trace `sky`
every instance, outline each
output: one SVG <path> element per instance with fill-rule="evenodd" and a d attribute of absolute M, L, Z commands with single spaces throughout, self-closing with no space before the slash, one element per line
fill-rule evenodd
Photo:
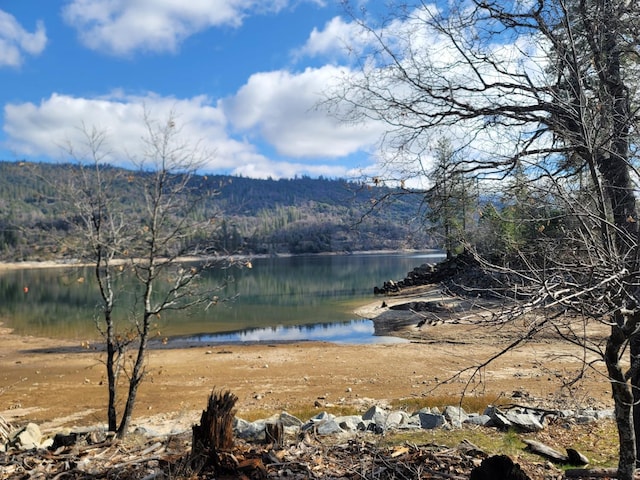
<path fill-rule="evenodd" d="M 83 131 L 97 130 L 105 134 L 110 148 L 109 162 L 131 168 L 145 133 L 145 117 L 160 121 L 173 115 L 183 137 L 208 153 L 201 173 L 219 173 L 258 178 L 291 178 L 296 176 L 358 178 L 363 171 L 375 171 L 375 146 L 385 128 L 372 124 L 347 125 L 317 107 L 328 88 L 350 66 L 345 46 L 354 43 L 354 31 L 339 0 L 0 0 L 0 107 L 2 111 L 0 138 L 0 161 L 69 161 L 69 150 L 85 142 Z"/>

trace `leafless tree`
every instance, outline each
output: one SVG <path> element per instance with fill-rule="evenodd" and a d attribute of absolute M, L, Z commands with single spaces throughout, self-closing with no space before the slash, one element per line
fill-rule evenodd
<path fill-rule="evenodd" d="M 159 122 L 146 115 L 146 134 L 141 140 L 144 146 L 142 156 L 132 159 L 139 169 L 129 172 L 112 168 L 105 162 L 111 155 L 106 132 L 96 129 L 84 129 L 85 145 L 68 149 L 75 161 L 64 185 L 59 185 L 59 192 L 68 206 L 69 224 L 78 234 L 64 237 L 74 241 L 66 247 L 93 266 L 100 294 L 101 315 L 97 323 L 106 343 L 106 364 L 108 392 L 108 428 L 120 437 L 126 435 L 132 416 L 139 386 L 145 377 L 145 367 L 154 321 L 166 313 L 215 303 L 218 286 L 206 288 L 198 280 L 203 271 L 222 264 L 206 246 L 216 226 L 216 211 L 202 217 L 201 206 L 203 198 L 218 194 L 197 183 L 194 175 L 205 159 L 205 154 L 200 148 L 182 140 L 176 117 L 172 114 L 165 122 Z M 126 293 L 115 287 L 117 278 L 124 273 L 133 275 L 137 281 L 134 304 L 129 313 L 130 329 L 117 323 L 113 309 Z M 136 183 L 135 191 L 139 196 L 135 204 L 144 206 L 143 212 L 136 212 L 117 194 L 124 190 L 116 188 L 119 182 Z M 127 392 L 124 396 L 118 393 L 125 376 Z M 119 418 L 117 408 L 123 400 L 124 406 Z"/>
<path fill-rule="evenodd" d="M 640 400 L 638 358 L 640 351 L 640 254 L 638 241 L 636 132 L 637 127 L 640 5 L 628 0 L 537 0 L 529 2 L 506 0 L 467 0 L 459 3 L 437 2 L 392 3 L 383 13 L 351 9 L 350 1 L 345 4 L 368 43 L 357 51 L 360 68 L 343 77 L 342 88 L 331 91 L 328 105 L 348 121 L 369 120 L 385 122 L 390 128 L 380 143 L 386 153 L 388 170 L 407 171 L 406 165 L 423 156 L 434 139 L 448 133 L 471 154 L 457 163 L 457 170 L 487 181 L 502 181 L 520 167 L 541 207 L 525 220 L 536 227 L 528 245 L 517 248 L 518 267 L 506 269 L 478 256 L 486 269 L 518 284 L 519 313 L 543 311 L 522 338 L 550 325 L 569 340 L 591 350 L 604 360 L 612 387 L 620 444 L 618 479 L 631 480 L 635 467 L 640 414 L 633 423 L 633 407 Z M 573 313 L 611 328 L 604 346 L 597 344 L 559 320 Z"/>

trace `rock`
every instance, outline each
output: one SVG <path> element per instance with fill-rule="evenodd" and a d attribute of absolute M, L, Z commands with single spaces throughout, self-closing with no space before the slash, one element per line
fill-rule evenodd
<path fill-rule="evenodd" d="M 486 426 L 491 422 L 491 417 L 487 415 L 481 414 L 483 415 L 475 414 L 470 414 L 465 422 L 473 425 Z"/>
<path fill-rule="evenodd" d="M 235 418 L 233 427 L 235 436 L 242 439 L 253 441 L 263 441 L 265 436 L 265 428 L 266 422 L 263 420 L 259 420 L 255 422 L 249 422 L 243 419 Z"/>
<path fill-rule="evenodd" d="M 37 424 L 29 423 L 24 427 L 12 433 L 8 443 L 9 446 L 20 450 L 27 450 L 39 448 L 42 441 L 41 432 Z"/>
<path fill-rule="evenodd" d="M 505 416 L 497 407 L 493 406 L 488 406 L 484 411 L 483 415 L 488 416 L 490 420 L 487 426 L 491 426 L 502 429 L 507 429 L 512 426 L 511 422 Z"/>
<path fill-rule="evenodd" d="M 315 424 L 315 430 L 317 434 L 322 435 L 329 435 L 333 434 L 342 433 L 343 431 L 340 426 L 336 420 L 332 418 L 333 419 L 328 419 L 319 423 Z"/>
<path fill-rule="evenodd" d="M 444 410 L 443 414 L 446 420 L 452 424 L 455 428 L 460 428 L 462 425 L 469 417 L 465 411 L 461 407 L 453 406 L 447 406 Z"/>
<path fill-rule="evenodd" d="M 362 416 L 362 420 L 369 420 L 377 425 L 382 428 L 385 426 L 387 417 L 387 412 L 378 406 L 374 406 L 369 409 Z"/>
<path fill-rule="evenodd" d="M 543 430 L 543 426 L 539 419 L 535 414 L 531 413 L 527 413 L 513 412 L 510 411 L 506 413 L 506 417 L 511 423 L 514 427 L 521 431 L 526 432 L 534 432 Z"/>
<path fill-rule="evenodd" d="M 572 465 L 581 466 L 589 464 L 588 458 L 583 454 L 572 448 L 566 448 L 568 463 Z"/>
<path fill-rule="evenodd" d="M 303 425 L 303 422 L 298 418 L 293 415 L 292 415 L 285 411 L 284 411 L 279 415 L 278 420 L 282 423 L 284 427 L 288 427 L 295 426 L 299 427 Z"/>
<path fill-rule="evenodd" d="M 354 415 L 348 416 L 340 416 L 335 419 L 336 422 L 342 430 L 354 432 L 360 430 L 366 430 L 367 426 L 360 416 Z"/>
<path fill-rule="evenodd" d="M 476 467 L 471 471 L 470 480 L 531 480 L 522 470 L 519 465 L 515 463 L 506 455 L 495 455 L 487 458 L 483 460 L 480 466 Z"/>
<path fill-rule="evenodd" d="M 491 419 L 488 425 L 503 429 L 511 428 L 512 427 L 524 432 L 533 432 L 542 430 L 543 426 L 537 416 L 531 413 L 522 413 L 518 411 L 501 412 L 497 407 L 490 406 L 485 409 L 484 415 L 488 415 Z"/>
<path fill-rule="evenodd" d="M 386 418 L 384 426 L 385 430 L 399 428 L 399 427 L 408 423 L 409 416 L 405 412 L 401 411 L 395 411 L 390 413 Z"/>
<path fill-rule="evenodd" d="M 432 429 L 444 426 L 446 424 L 446 420 L 444 416 L 440 414 L 427 413 L 423 413 L 419 412 L 418 416 L 420 423 L 421 428 L 426 429 Z"/>

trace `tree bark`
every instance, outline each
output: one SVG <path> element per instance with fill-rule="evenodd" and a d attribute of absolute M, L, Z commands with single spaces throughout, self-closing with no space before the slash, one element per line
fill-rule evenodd
<path fill-rule="evenodd" d="M 204 464 L 211 464 L 216 468 L 220 467 L 221 462 L 219 452 L 232 449 L 234 445 L 233 430 L 233 423 L 235 415 L 235 407 L 238 397 L 228 391 L 219 394 L 214 391 L 209 396 L 207 407 L 201 414 L 200 425 L 192 425 L 192 461 L 200 463 L 204 459 Z"/>
<path fill-rule="evenodd" d="M 607 344 L 605 354 L 605 362 L 611 383 L 615 408 L 615 417 L 619 439 L 619 449 L 618 480 L 633 480 L 633 476 L 636 466 L 636 445 L 635 430 L 633 426 L 633 396 L 630 386 L 626 380 L 619 361 L 621 350 L 626 341 L 626 337 L 618 325 L 613 325 Z"/>

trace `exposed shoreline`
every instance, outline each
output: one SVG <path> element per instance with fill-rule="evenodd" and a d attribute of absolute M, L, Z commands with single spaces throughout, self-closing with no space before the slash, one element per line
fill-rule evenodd
<path fill-rule="evenodd" d="M 436 249 L 432 249 L 418 250 L 409 249 L 405 250 L 374 250 L 343 252 L 327 252 L 312 254 L 296 254 L 288 253 L 245 255 L 247 254 L 213 257 L 179 257 L 178 261 L 190 262 L 209 261 L 213 260 L 218 261 L 226 259 L 237 260 L 249 260 L 259 258 L 284 258 L 298 256 L 320 256 L 343 255 L 365 255 L 388 254 L 406 254 L 428 252 L 440 252 Z M 0 261 L 0 272 L 4 271 L 24 269 L 63 268 L 93 266 L 93 262 L 84 262 L 77 259 L 71 259 L 67 260 L 46 260 L 14 261 L 10 262 L 4 261 Z M 115 265 L 122 264 L 131 261 L 130 259 L 116 259 L 111 262 Z"/>

